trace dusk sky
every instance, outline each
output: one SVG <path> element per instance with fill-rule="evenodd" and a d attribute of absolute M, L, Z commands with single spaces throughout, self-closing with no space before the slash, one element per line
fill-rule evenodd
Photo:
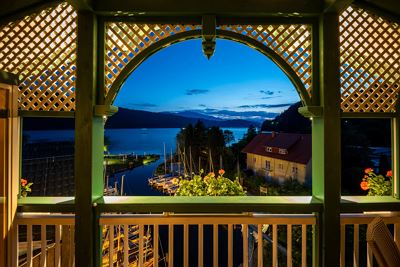
<path fill-rule="evenodd" d="M 121 107 L 157 112 L 166 111 L 172 112 L 176 111 L 193 110 L 210 115 L 227 118 L 272 118 L 287 108 L 290 104 L 299 101 L 299 97 L 291 82 L 275 63 L 254 49 L 236 42 L 218 39 L 215 53 L 209 61 L 203 54 L 201 48 L 201 39 L 195 39 L 178 43 L 161 50 L 146 60 L 130 75 L 121 89 L 114 104 Z"/>

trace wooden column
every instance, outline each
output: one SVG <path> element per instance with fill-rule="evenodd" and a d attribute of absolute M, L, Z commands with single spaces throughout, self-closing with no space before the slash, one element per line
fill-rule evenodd
<path fill-rule="evenodd" d="M 398 114 L 395 118 L 392 118 L 391 125 L 392 147 L 392 160 L 393 186 L 393 196 L 398 199 L 400 198 L 400 118 Z M 398 104 L 397 106 L 397 110 L 399 110 L 400 106 Z"/>
<path fill-rule="evenodd" d="M 94 108 L 98 101 L 96 92 L 97 48 L 97 20 L 95 15 L 88 11 L 78 11 L 78 37 L 77 60 L 77 79 L 76 100 L 75 123 L 75 201 L 76 204 L 75 235 L 76 248 L 75 246 L 76 263 L 75 266 L 100 266 L 101 252 L 99 219 L 94 212 L 93 203 L 95 200 L 102 196 L 103 190 L 103 150 L 104 136 L 103 117 L 95 115 Z"/>
<path fill-rule="evenodd" d="M 0 212 L 1 216 L 0 221 L 0 266 L 16 266 L 16 261 L 17 257 L 16 250 L 16 239 L 13 235 L 16 233 L 13 222 L 15 217 L 17 205 L 17 199 L 19 191 L 20 177 L 20 120 L 18 116 L 18 90 L 17 86 L 18 82 L 17 76 L 0 71 Z"/>
<path fill-rule="evenodd" d="M 319 37 L 318 50 L 319 64 L 318 95 L 317 101 L 323 109 L 322 115 L 312 119 L 312 146 L 313 182 L 312 186 L 313 192 L 313 196 L 323 201 L 323 211 L 318 217 L 319 226 L 317 232 L 318 241 L 316 243 L 317 254 L 313 257 L 319 262 L 314 262 L 314 266 L 340 266 L 340 218 L 341 173 L 341 154 L 340 105 L 339 57 L 339 34 L 338 13 L 326 13 L 320 16 L 318 33 Z"/>

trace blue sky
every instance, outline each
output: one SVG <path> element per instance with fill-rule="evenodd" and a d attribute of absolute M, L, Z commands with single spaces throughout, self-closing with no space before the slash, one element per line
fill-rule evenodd
<path fill-rule="evenodd" d="M 284 73 L 271 60 L 252 48 L 236 42 L 218 39 L 215 53 L 209 61 L 203 54 L 201 48 L 201 40 L 191 40 L 178 43 L 161 50 L 142 63 L 128 78 L 118 94 L 114 104 L 121 107 L 157 112 L 167 111 L 172 112 L 188 110 L 194 110 L 206 114 L 226 118 L 270 118 L 286 109 L 290 104 L 299 101 L 299 97 L 293 85 Z"/>

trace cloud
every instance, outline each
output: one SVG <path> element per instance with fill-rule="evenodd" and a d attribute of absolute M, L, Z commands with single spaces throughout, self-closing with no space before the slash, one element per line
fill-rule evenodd
<path fill-rule="evenodd" d="M 186 91 L 186 95 L 195 95 L 204 94 L 209 92 L 209 90 L 205 89 L 187 89 Z"/>
<path fill-rule="evenodd" d="M 270 90 L 260 90 L 259 92 L 270 96 L 274 94 L 274 92 Z"/>
<path fill-rule="evenodd" d="M 295 103 L 283 103 L 281 104 L 264 104 L 248 105 L 243 105 L 236 107 L 239 108 L 276 108 L 287 107 Z"/>
<path fill-rule="evenodd" d="M 206 105 L 204 104 L 200 104 L 197 106 L 202 107 L 206 107 Z"/>
<path fill-rule="evenodd" d="M 129 103 L 128 106 L 140 107 L 145 108 L 153 107 L 157 107 L 158 105 L 151 103 L 144 102 L 142 103 Z"/>

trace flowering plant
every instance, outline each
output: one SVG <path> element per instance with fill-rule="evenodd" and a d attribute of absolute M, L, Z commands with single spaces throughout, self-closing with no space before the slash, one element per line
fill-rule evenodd
<path fill-rule="evenodd" d="M 391 170 L 387 172 L 385 176 L 381 175 L 377 175 L 372 168 L 366 168 L 364 172 L 365 172 L 364 176 L 361 183 L 360 184 L 361 189 L 366 190 L 364 191 L 369 190 L 368 192 L 368 196 L 378 196 L 391 195 L 392 193 L 392 172 Z"/>
<path fill-rule="evenodd" d="M 244 196 L 245 192 L 237 179 L 233 181 L 223 176 L 225 171 L 221 169 L 218 171 L 218 175 L 217 177 L 213 171 L 203 176 L 203 170 L 201 170 L 199 175 L 194 175 L 192 180 L 181 180 L 177 191 L 175 195 L 178 196 Z"/>
<path fill-rule="evenodd" d="M 33 183 L 27 183 L 29 182 L 25 179 L 21 178 L 20 185 L 21 191 L 21 195 L 22 197 L 26 197 L 28 194 L 28 192 L 31 192 L 31 188 L 30 188 Z"/>

